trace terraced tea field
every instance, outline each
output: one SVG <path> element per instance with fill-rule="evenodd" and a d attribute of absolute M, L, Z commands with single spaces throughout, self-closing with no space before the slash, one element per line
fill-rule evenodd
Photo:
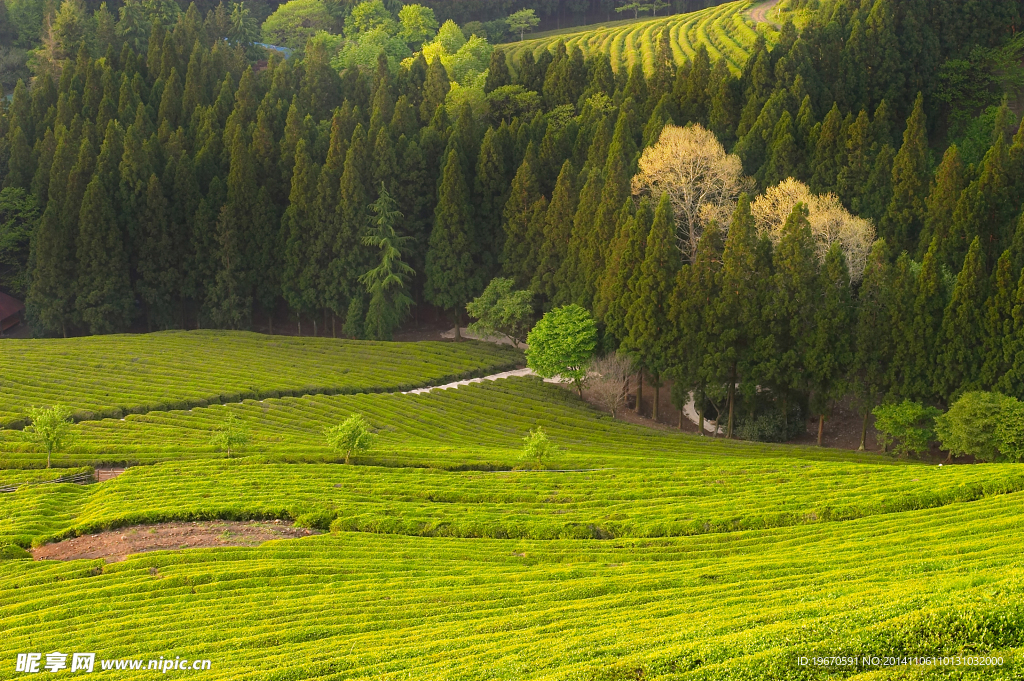
<path fill-rule="evenodd" d="M 77 410 L 76 419 L 119 418 L 126 414 L 176 409 L 269 396 L 402 390 L 501 371 L 522 362 L 520 353 L 507 347 L 473 342 L 399 344 L 261 335 L 242 332 L 194 331 L 45 340 L 5 340 L 0 346 L 0 428 L 24 425 L 26 408 L 64 402 Z"/>
<path fill-rule="evenodd" d="M 866 453 L 728 441 L 630 425 L 594 410 L 568 390 L 527 376 L 419 394 L 348 390 L 300 396 L 269 397 L 271 385 L 323 386 L 354 375 L 370 382 L 388 356 L 407 373 L 387 375 L 391 385 L 406 379 L 435 345 L 324 344 L 347 372 L 324 370 L 304 338 L 296 353 L 268 350 L 251 385 L 263 398 L 76 423 L 74 447 L 53 459 L 64 467 L 138 462 L 114 480 L 91 485 L 33 484 L 0 495 L 0 678 L 10 677 L 18 652 L 94 652 L 103 659 L 210 659 L 211 670 L 167 673 L 213 679 L 504 679 L 591 680 L 1018 679 L 1024 677 L 1024 541 L 1024 468 L 1011 464 L 942 467 Z M 120 562 L 3 560 L 24 547 L 141 524 L 257 519 L 291 521 L 324 534 L 269 542 L 257 548 L 201 548 L 138 554 Z M 0 431 L 0 486 L 43 481 L 69 469 L 39 470 L 45 459 L 14 431 Z M 1000 666 L 800 666 L 798 658 L 816 656 L 998 658 Z M 347 465 L 326 446 L 322 430 L 356 412 L 364 415 L 377 433 L 373 447 Z M 485 346 L 446 344 L 446 365 L 437 356 L 415 376 L 425 381 L 451 366 L 469 372 L 514 356 Z M 521 458 L 522 437 L 540 425 L 560 450 L 542 465 Z M 230 456 L 209 443 L 230 413 L 253 440 Z M 101 387 L 112 356 L 96 353 L 94 370 L 71 352 L 62 361 L 80 368 L 80 385 Z M 225 355 L 214 379 L 197 372 L 196 383 L 206 389 L 251 375 Z M 131 338 L 147 358 L 172 334 Z M 182 358 L 178 375 L 164 361 L 157 376 L 189 376 L 190 363 Z M 131 677 L 151 678 L 154 673 L 121 671 Z M 255 336 L 251 347 L 276 341 Z"/>
<path fill-rule="evenodd" d="M 619 22 L 582 31 L 546 36 L 505 45 L 510 63 L 514 65 L 524 52 L 531 51 L 536 57 L 543 50 L 553 50 L 559 41 L 565 40 L 567 48 L 578 47 L 585 56 L 602 53 L 609 57 L 613 70 L 630 69 L 637 63 L 641 63 L 648 73 L 652 72 L 660 33 L 667 28 L 670 32 L 672 50 L 675 63 L 680 64 L 693 57 L 699 45 L 705 46 L 713 62 L 724 56 L 734 71 L 738 72 L 746 61 L 757 38 L 757 30 L 746 14 L 755 3 L 745 0 L 741 0 L 694 12 L 627 23 Z M 766 37 L 771 38 L 775 32 L 765 25 Z"/>

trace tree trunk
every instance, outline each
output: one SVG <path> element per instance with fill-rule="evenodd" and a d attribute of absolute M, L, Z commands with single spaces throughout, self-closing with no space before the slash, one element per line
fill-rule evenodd
<path fill-rule="evenodd" d="M 51 466 L 50 450 L 48 448 L 47 455 L 47 468 L 48 470 Z"/>
<path fill-rule="evenodd" d="M 684 413 L 682 409 L 680 409 L 678 415 L 678 429 L 681 430 L 683 429 Z"/>
<path fill-rule="evenodd" d="M 727 430 L 727 439 L 733 439 L 734 424 L 735 390 L 737 367 L 735 361 L 732 366 L 728 400 L 729 402 L 729 406 Z"/>
<path fill-rule="evenodd" d="M 455 316 L 455 321 L 454 342 L 460 342 L 461 338 L 460 329 L 461 315 L 459 311 L 456 311 Z"/>
<path fill-rule="evenodd" d="M 817 439 L 817 446 L 821 447 L 823 438 L 824 416 L 823 414 L 819 414 L 819 419 Z"/>
<path fill-rule="evenodd" d="M 302 337 L 301 316 L 297 315 L 298 333 L 298 337 Z"/>
<path fill-rule="evenodd" d="M 318 333 L 317 326 L 317 321 L 315 317 L 314 317 L 312 321 L 313 321 L 314 333 L 314 337 L 317 337 Z"/>
<path fill-rule="evenodd" d="M 866 448 L 866 435 L 868 423 L 870 412 L 866 412 L 863 419 L 860 443 L 858 450 L 863 452 Z"/>
<path fill-rule="evenodd" d="M 700 401 L 698 411 L 699 418 L 698 422 L 699 432 L 701 437 L 706 437 L 705 428 L 704 407 L 703 390 L 700 393 Z"/>
<path fill-rule="evenodd" d="M 660 376 L 656 375 L 653 378 L 652 384 L 654 388 L 653 411 L 652 418 L 656 423 L 659 419 L 660 393 Z"/>
<path fill-rule="evenodd" d="M 636 396 L 636 402 L 634 410 L 636 414 L 640 415 L 641 413 L 643 381 L 643 373 L 641 369 L 638 373 Z"/>
<path fill-rule="evenodd" d="M 336 315 L 332 312 L 331 316 L 332 338 L 337 338 L 336 333 L 336 322 L 337 318 Z"/>
<path fill-rule="evenodd" d="M 268 313 L 268 319 L 269 335 L 273 335 L 273 312 Z"/>

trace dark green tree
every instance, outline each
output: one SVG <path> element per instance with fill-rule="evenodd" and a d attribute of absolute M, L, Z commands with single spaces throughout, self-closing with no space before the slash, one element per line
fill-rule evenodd
<path fill-rule="evenodd" d="M 863 420 L 859 450 L 866 449 L 867 428 L 872 409 L 879 404 L 889 390 L 886 368 L 890 362 L 892 349 L 889 306 L 891 282 L 891 270 L 888 250 L 884 240 L 880 239 L 873 246 L 866 264 L 857 299 L 856 324 L 853 335 L 854 350 L 851 375 L 854 392 Z"/>
<path fill-rule="evenodd" d="M 957 277 L 951 300 L 945 310 L 939 339 L 938 367 L 935 377 L 935 390 L 949 405 L 962 392 L 980 388 L 981 377 L 984 322 L 984 302 L 986 298 L 987 280 L 980 237 L 975 236 L 972 242 L 961 270 Z"/>
<path fill-rule="evenodd" d="M 396 203 L 388 193 L 385 187 L 381 185 L 378 199 L 371 206 L 370 233 L 363 237 L 364 245 L 379 249 L 378 264 L 359 278 L 359 282 L 364 285 L 369 296 L 369 303 L 364 325 L 364 333 L 370 340 L 390 340 L 395 329 L 404 321 L 413 302 L 406 290 L 410 278 L 414 275 L 414 270 L 403 260 L 403 253 L 409 238 L 399 236 L 395 228 L 402 218 Z"/>
<path fill-rule="evenodd" d="M 454 313 L 456 341 L 460 338 L 461 313 L 472 294 L 470 279 L 473 265 L 469 240 L 469 211 L 466 202 L 466 187 L 457 153 L 453 149 L 449 154 L 444 170 L 426 260 L 426 274 L 425 297 L 431 304 Z"/>
<path fill-rule="evenodd" d="M 922 95 L 918 94 L 903 137 L 903 143 L 894 160 L 892 175 L 892 197 L 881 225 L 882 235 L 897 249 L 913 250 L 923 227 L 926 210 L 925 201 L 928 189 L 927 142 L 926 122 Z"/>

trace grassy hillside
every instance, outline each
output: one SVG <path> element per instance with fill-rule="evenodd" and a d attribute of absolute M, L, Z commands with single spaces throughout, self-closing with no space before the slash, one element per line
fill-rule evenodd
<path fill-rule="evenodd" d="M 98 659 L 180 657 L 212 660 L 209 679 L 541 679 L 644 680 L 968 679 L 1019 678 L 1024 671 L 1024 573 L 1018 548 L 1024 523 L 1024 469 L 1010 464 L 940 467 L 864 453 L 728 441 L 640 427 L 613 420 L 583 403 L 571 391 L 527 377 L 414 395 L 369 393 L 280 397 L 78 423 L 76 446 L 57 460 L 65 466 L 128 460 L 147 462 L 108 482 L 91 485 L 45 484 L 0 495 L 0 543 L 25 546 L 137 524 L 170 521 L 285 519 L 322 530 L 323 535 L 242 547 L 139 554 L 122 562 L 0 560 L 0 660 L 28 651 L 96 651 Z M 966 655 L 1001 656 L 1002 667 L 937 667 L 896 676 L 891 669 L 799 667 L 801 655 Z M 344 466 L 325 446 L 322 429 L 356 411 L 366 416 L 378 434 L 373 450 Z M 40 465 L 41 456 L 7 430 L 0 445 L 0 484 L 46 479 L 52 474 L 23 469 Z M 231 413 L 251 430 L 254 442 L 232 458 L 210 446 L 210 435 Z M 389 357 L 416 357 L 436 346 L 392 345 L 363 360 L 347 354 L 351 374 L 372 379 L 375 366 Z M 521 457 L 522 437 L 539 425 L 561 449 L 542 469 Z M 268 353 L 282 367 L 316 367 L 310 354 Z M 224 358 L 224 376 L 243 370 Z M 458 352 L 485 352 L 468 344 Z"/>
<path fill-rule="evenodd" d="M 705 45 L 713 62 L 724 56 L 733 70 L 738 71 L 745 62 L 758 35 L 756 27 L 744 14 L 756 3 L 742 0 L 695 12 L 635 21 L 617 21 L 573 32 L 547 33 L 540 37 L 510 44 L 504 47 L 513 65 L 526 50 L 532 51 L 536 57 L 542 50 L 554 48 L 560 40 L 564 40 L 568 48 L 577 47 L 587 56 L 602 52 L 610 57 L 613 70 L 628 69 L 640 62 L 648 73 L 652 72 L 658 37 L 666 26 L 670 31 L 673 54 L 677 65 L 692 57 L 698 45 Z M 763 26 L 769 38 L 773 33 L 770 27 Z"/>
<path fill-rule="evenodd" d="M 522 361 L 522 354 L 508 347 L 474 342 L 400 344 L 262 335 L 243 332 L 193 331 L 44 340 L 5 340 L 0 347 L 0 428 L 24 424 L 26 408 L 64 402 L 77 410 L 76 419 L 120 418 L 125 414 L 188 408 L 200 405 L 279 395 L 385 391 L 442 383 L 459 378 L 501 371 Z"/>

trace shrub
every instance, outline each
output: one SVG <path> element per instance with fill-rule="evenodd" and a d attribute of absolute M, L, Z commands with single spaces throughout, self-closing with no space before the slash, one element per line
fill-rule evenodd
<path fill-rule="evenodd" d="M 950 408 L 947 412 L 936 419 L 935 428 L 942 446 L 952 455 L 970 455 L 981 461 L 995 461 L 1000 460 L 1019 461 L 1024 450 L 1024 405 L 1014 398 L 997 393 L 976 391 L 963 394 Z"/>
<path fill-rule="evenodd" d="M 924 453 L 936 438 L 934 429 L 935 419 L 942 413 L 938 409 L 915 402 L 906 400 L 898 404 L 887 404 L 876 407 L 872 412 L 876 416 L 875 428 L 880 434 L 879 440 L 886 451 L 891 444 L 893 453 L 899 456 Z"/>
<path fill-rule="evenodd" d="M 361 414 L 351 414 L 343 423 L 325 429 L 324 433 L 331 449 L 339 453 L 344 453 L 346 464 L 350 463 L 351 456 L 369 449 L 372 443 L 373 437 L 368 424 Z"/>
<path fill-rule="evenodd" d="M 533 322 L 533 292 L 524 290 L 514 290 L 514 282 L 511 278 L 499 278 L 492 280 L 480 296 L 466 306 L 467 313 L 478 320 L 468 326 L 471 331 L 485 335 L 505 335 L 516 348 L 525 340 Z"/>
<path fill-rule="evenodd" d="M 32 555 L 22 547 L 12 544 L 0 544 L 0 561 L 20 559 L 31 559 Z"/>

